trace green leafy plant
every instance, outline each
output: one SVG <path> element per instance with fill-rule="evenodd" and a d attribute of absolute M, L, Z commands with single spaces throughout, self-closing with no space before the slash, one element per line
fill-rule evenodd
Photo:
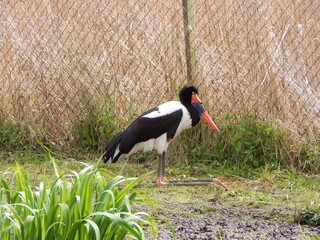
<path fill-rule="evenodd" d="M 303 210 L 296 215 L 294 221 L 300 224 L 316 226 L 320 226 L 320 208 L 311 209 L 307 208 Z"/>
<path fill-rule="evenodd" d="M 254 169 L 263 168 L 267 166 L 271 169 L 275 169 L 280 165 L 282 160 L 280 151 L 281 147 L 281 141 L 282 137 L 279 128 L 275 125 L 258 118 L 257 116 L 253 115 L 242 118 L 236 118 L 233 116 L 226 116 L 222 121 L 219 133 L 212 131 L 205 131 L 203 128 L 207 126 L 199 127 L 198 131 L 192 131 L 192 133 L 186 137 L 185 150 L 189 161 L 204 161 L 215 167 L 220 166 L 237 171 L 242 168 L 242 175 L 250 174 L 250 169 Z"/>
<path fill-rule="evenodd" d="M 144 201 L 144 199 L 136 199 L 142 195 L 133 188 L 144 176 L 133 179 L 127 179 L 121 176 L 117 176 L 108 180 L 110 174 L 105 170 L 98 170 L 97 165 L 93 166 L 87 166 L 79 172 L 72 172 L 68 175 L 62 174 L 53 158 L 51 158 L 55 173 L 56 179 L 51 183 L 41 181 L 37 187 L 33 186 L 29 180 L 28 173 L 18 166 L 14 168 L 14 173 L 2 173 L 0 180 L 0 239 L 57 239 L 61 240 L 68 239 L 118 239 L 132 238 L 135 239 L 146 239 L 143 227 L 148 227 L 150 236 L 154 236 L 156 232 L 156 227 L 155 220 L 144 212 L 137 212 L 132 209 L 132 203 Z"/>
<path fill-rule="evenodd" d="M 256 116 L 249 116 L 245 118 L 233 121 L 226 121 L 226 125 L 222 126 L 222 133 L 217 137 L 219 142 L 222 146 L 224 150 L 219 152 L 215 150 L 220 159 L 225 161 L 228 160 L 240 167 L 244 166 L 251 168 L 257 168 L 265 166 L 267 163 L 271 168 L 275 168 L 280 165 L 281 160 L 279 151 L 281 142 L 280 143 L 281 136 L 277 126 L 260 119 L 257 119 Z"/>

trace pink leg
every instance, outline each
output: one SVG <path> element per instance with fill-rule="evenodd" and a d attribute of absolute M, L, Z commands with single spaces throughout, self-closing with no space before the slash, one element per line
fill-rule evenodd
<path fill-rule="evenodd" d="M 217 179 L 216 178 L 212 178 L 212 183 L 215 183 L 221 186 L 227 190 L 229 189 L 222 183 Z"/>

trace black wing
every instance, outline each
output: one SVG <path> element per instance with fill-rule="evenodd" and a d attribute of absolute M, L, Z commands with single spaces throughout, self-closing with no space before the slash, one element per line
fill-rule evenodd
<path fill-rule="evenodd" d="M 154 111 L 158 111 L 158 109 L 154 108 L 143 114 L 139 117 L 123 132 L 122 139 L 120 145 L 120 151 L 124 153 L 129 153 L 132 148 L 133 148 L 135 144 L 146 141 L 150 139 L 154 139 L 160 136 L 165 133 L 167 133 L 167 138 L 168 140 L 173 138 L 176 132 L 182 118 L 183 111 L 180 109 L 169 114 L 153 118 L 143 117 L 147 114 Z"/>

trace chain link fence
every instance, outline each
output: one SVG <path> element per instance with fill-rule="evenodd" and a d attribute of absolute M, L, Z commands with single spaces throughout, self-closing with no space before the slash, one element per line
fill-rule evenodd
<path fill-rule="evenodd" d="M 94 109 L 102 112 L 108 104 L 112 104 L 114 110 L 128 122 L 131 115 L 137 115 L 165 101 L 176 99 L 182 85 L 193 84 L 198 87 L 203 102 L 210 115 L 217 116 L 247 112 L 255 112 L 265 119 L 277 121 L 292 129 L 310 127 L 319 131 L 320 115 L 320 0 L 214 0 L 181 1 L 167 0 L 119 0 L 115 1 L 65 0 L 0 0 L 0 109 L 2 117 L 6 121 L 22 123 L 35 131 L 44 128 L 49 137 L 60 137 L 70 134 L 70 127 L 77 121 L 86 117 Z M 190 45 L 193 50 L 194 66 L 192 79 L 188 77 L 188 61 L 186 57 L 186 37 L 187 33 L 192 33 Z M 189 13 L 187 24 L 184 13 Z M 188 11 L 182 11 L 188 3 Z"/>

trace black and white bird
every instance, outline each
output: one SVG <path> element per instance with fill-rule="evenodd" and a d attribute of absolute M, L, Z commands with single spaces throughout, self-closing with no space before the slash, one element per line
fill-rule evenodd
<path fill-rule="evenodd" d="M 180 101 L 169 101 L 145 112 L 140 116 L 123 131 L 114 137 L 108 144 L 103 156 L 104 163 L 114 163 L 123 157 L 127 157 L 140 150 L 144 151 L 155 150 L 157 151 L 159 157 L 158 168 L 158 176 L 156 182 L 158 186 L 168 184 L 164 182 L 165 178 L 165 154 L 169 145 L 182 131 L 195 126 L 200 120 L 200 116 L 206 122 L 215 130 L 219 132 L 219 130 L 211 118 L 205 110 L 198 96 L 198 90 L 193 86 L 186 86 L 181 89 L 179 95 Z M 208 180 L 215 182 L 223 186 L 218 180 L 214 179 Z M 197 185 L 193 183 L 183 183 L 184 185 Z M 183 185 L 179 183 L 178 183 L 175 185 Z"/>

